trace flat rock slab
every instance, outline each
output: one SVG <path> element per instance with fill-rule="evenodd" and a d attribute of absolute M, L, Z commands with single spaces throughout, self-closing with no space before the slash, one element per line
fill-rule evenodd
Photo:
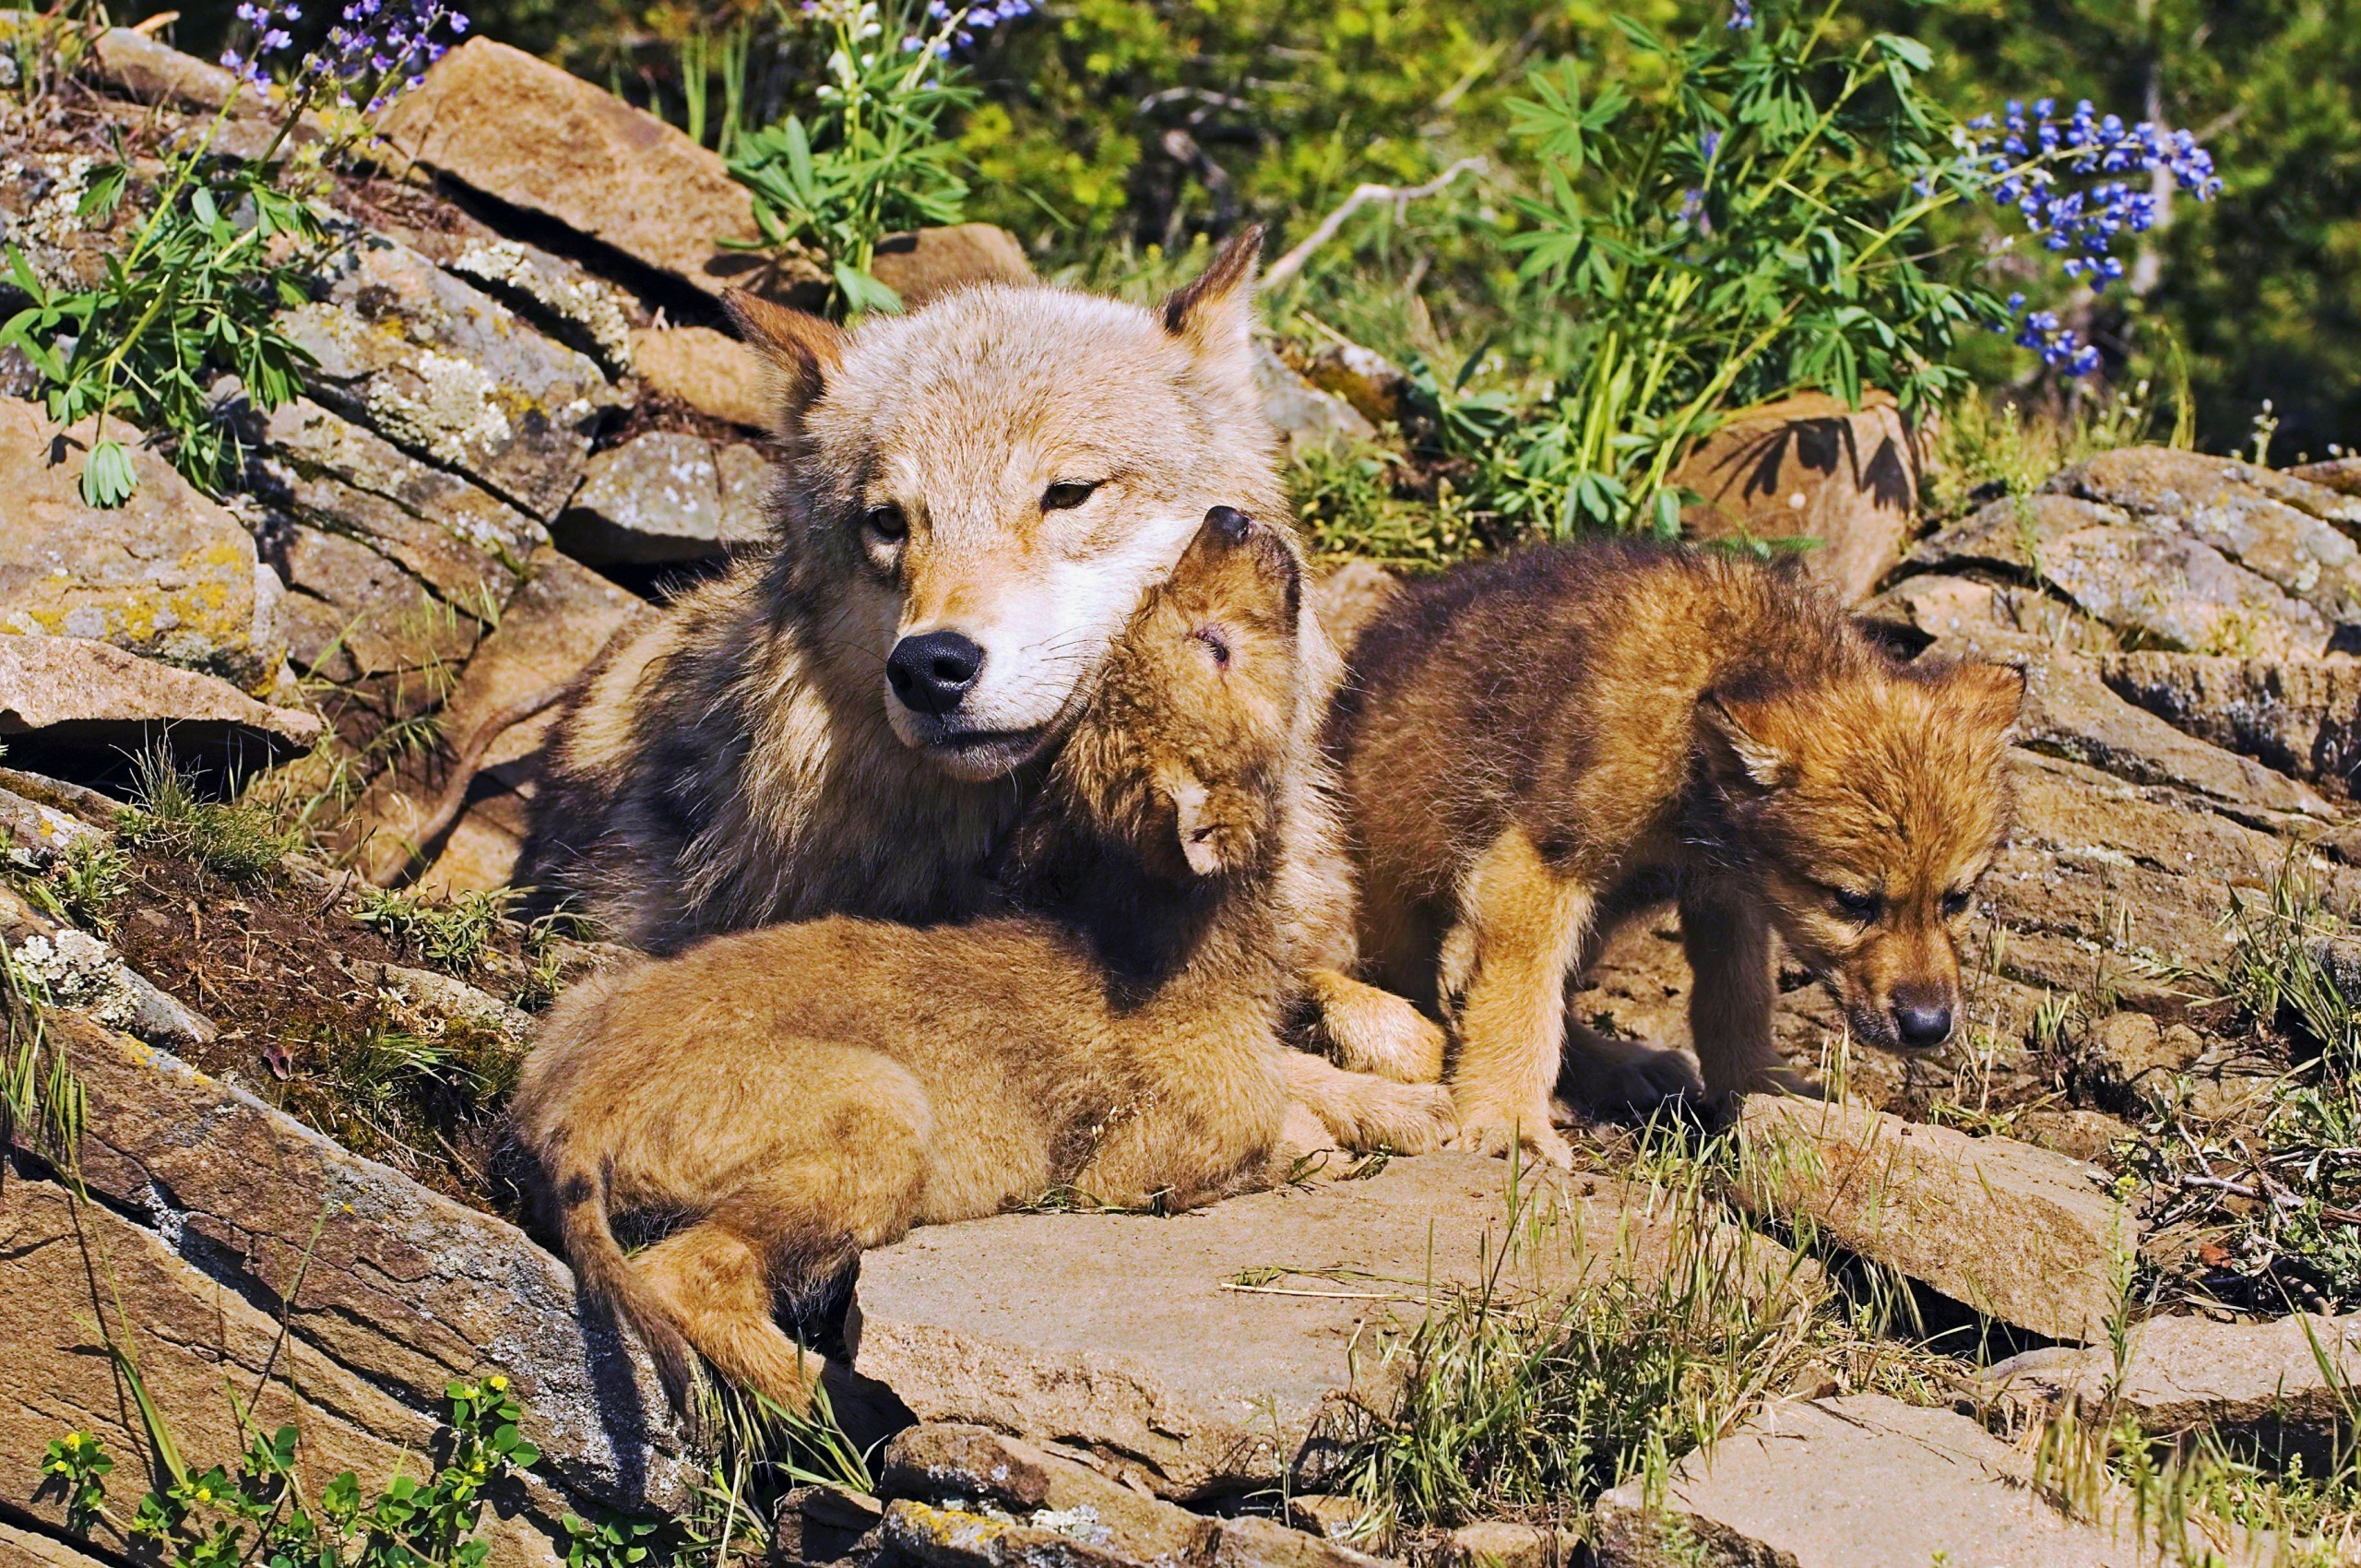
<path fill-rule="evenodd" d="M 0 636 L 0 737 L 38 735 L 45 742 L 73 745 L 137 745 L 167 731 L 180 751 L 240 743 L 308 745 L 321 733 L 321 719 L 310 712 L 263 705 L 222 679 L 138 657 L 105 642 L 68 636 Z"/>
<path fill-rule="evenodd" d="M 633 368 L 647 387 L 684 403 L 699 413 L 750 428 L 768 429 L 777 418 L 779 405 L 769 390 L 768 374 L 753 350 L 739 340 L 708 327 L 634 328 L 630 339 Z"/>
<path fill-rule="evenodd" d="M 113 1504 L 127 1515 L 149 1446 L 131 1396 L 105 1352 L 109 1337 L 136 1354 L 143 1381 L 193 1467 L 231 1462 L 246 1445 L 231 1399 L 254 1401 L 253 1419 L 266 1431 L 285 1421 L 301 1427 L 307 1472 L 317 1481 L 349 1467 L 374 1489 L 405 1467 L 415 1477 L 438 1431 L 436 1413 L 398 1401 L 298 1336 L 281 1345 L 276 1317 L 187 1264 L 166 1238 L 99 1204 L 75 1204 L 65 1188 L 50 1182 L 11 1177 L 0 1213 L 0 1344 L 7 1347 L 7 1396 L 0 1401 L 0 1505 L 64 1526 L 57 1487 L 37 1488 L 45 1444 L 73 1430 L 102 1437 L 117 1458 Z M 553 1568 L 564 1559 L 559 1520 L 568 1506 L 552 1489 L 529 1483 L 502 1498 L 507 1506 L 487 1513 L 490 1562 L 497 1568 Z M 133 1546 L 102 1528 L 94 1545 L 113 1555 L 135 1556 Z M 0 1540 L 0 1565 L 16 1566 Z"/>
<path fill-rule="evenodd" d="M 1948 1410 L 1917 1408 L 1882 1396 L 1776 1404 L 1708 1451 L 1684 1459 L 1672 1471 L 1661 1514 L 1643 1514 L 1635 1488 L 1619 1489 L 1604 1501 L 1595 1550 L 1600 1568 L 1654 1568 L 1671 1562 L 1769 1568 L 1898 1568 L 1946 1563 L 1975 1568 L 2137 1568 L 2154 1560 L 2131 1537 L 2069 1517 L 2031 1489 L 2032 1462 L 1967 1418 Z"/>
<path fill-rule="evenodd" d="M 290 1337 L 372 1387 L 401 1392 L 406 1408 L 431 1415 L 447 1380 L 503 1372 L 514 1380 L 551 1479 L 575 1502 L 632 1510 L 679 1505 L 687 1477 L 660 1390 L 635 1344 L 614 1326 L 581 1318 L 571 1274 L 514 1227 L 434 1194 L 390 1169 L 355 1155 L 238 1087 L 72 1014 L 56 1012 L 49 1024 L 86 1088 L 88 1111 L 82 1172 L 93 1194 L 145 1224 L 213 1288 L 285 1313 Z"/>
<path fill-rule="evenodd" d="M 2361 1316 L 2331 1317 L 2299 1314 L 2265 1324 L 2229 1324 L 2195 1317 L 2156 1317 L 2134 1328 L 2128 1364 L 2112 1390 L 2114 1408 L 2133 1414 L 2149 1434 L 2179 1438 L 2208 1430 L 2258 1444 L 2269 1453 L 2300 1451 L 2316 1460 L 2330 1454 L 2340 1424 L 2349 1420 L 2349 1389 L 2361 1381 Z M 2036 1418 L 2055 1412 L 2099 1417 L 2108 1400 L 2116 1369 L 2110 1349 L 2098 1348 L 2038 1349 L 2000 1362 L 1985 1374 L 1997 1397 Z M 2341 1388 L 2323 1373 L 2322 1361 L 2333 1370 Z"/>
<path fill-rule="evenodd" d="M 750 279 L 761 258 L 719 243 L 759 240 L 750 193 L 731 178 L 722 160 L 666 123 L 546 62 L 490 39 L 477 38 L 448 53 L 386 116 L 384 131 L 402 153 L 504 203 L 554 220 L 648 267 L 710 292 Z M 791 282 L 820 279 L 817 268 L 804 262 Z"/>
<path fill-rule="evenodd" d="M 2106 1192 L 2097 1169 L 2004 1137 L 1979 1138 L 1856 1107 L 1771 1096 L 1752 1096 L 1740 1113 L 1745 1161 L 1730 1190 L 1735 1200 L 1753 1212 L 1810 1221 L 1837 1243 L 2006 1323 L 2057 1340 L 2101 1339 L 2120 1305 L 2117 1260 L 2138 1246 L 2138 1222 Z"/>
<path fill-rule="evenodd" d="M 112 433 L 127 440 L 138 487 L 121 507 L 101 510 L 83 503 L 77 489 L 83 457 L 96 434 L 92 421 L 67 427 L 53 424 L 33 403 L 0 398 L 0 632 L 94 639 L 230 676 L 247 688 L 265 686 L 277 671 L 283 650 L 273 644 L 253 539 L 240 520 L 199 493 L 133 432 L 115 424 Z"/>
<path fill-rule="evenodd" d="M 1085 1450 L 1164 1497 L 1185 1498 L 1264 1487 L 1291 1472 L 1299 1487 L 1320 1466 L 1330 1408 L 1350 1389 L 1385 1386 L 1381 1355 L 1388 1328 L 1415 1326 L 1433 1293 L 1477 1282 L 1514 1229 L 1522 1241 L 1506 1278 L 1525 1289 L 1564 1288 L 1593 1268 L 1652 1266 L 1673 1226 L 1644 1208 L 1645 1190 L 1596 1178 L 1529 1182 L 1513 1220 L 1506 1162 L 1453 1154 L 1394 1160 L 1371 1178 L 1254 1194 L 1174 1218 L 1109 1214 L 1021 1214 L 918 1230 L 903 1242 L 863 1257 L 849 1338 L 858 1373 L 884 1385 L 919 1420 L 974 1423 Z"/>
<path fill-rule="evenodd" d="M 1020 244 L 1007 232 L 992 224 L 978 222 L 931 228 L 884 237 L 875 248 L 870 269 L 873 277 L 899 294 L 906 310 L 916 310 L 935 299 L 960 289 L 984 283 L 1028 285 L 1038 279 Z"/>

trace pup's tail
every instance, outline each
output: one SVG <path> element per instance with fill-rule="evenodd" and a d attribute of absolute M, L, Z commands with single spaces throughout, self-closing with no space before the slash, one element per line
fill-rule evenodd
<path fill-rule="evenodd" d="M 583 1292 L 599 1306 L 628 1322 L 645 1345 L 676 1411 L 689 1412 L 694 1355 L 671 1305 L 646 1279 L 623 1251 L 611 1228 L 601 1172 L 569 1158 L 562 1148 L 550 1172 L 557 1211 L 556 1221 L 566 1255 Z"/>

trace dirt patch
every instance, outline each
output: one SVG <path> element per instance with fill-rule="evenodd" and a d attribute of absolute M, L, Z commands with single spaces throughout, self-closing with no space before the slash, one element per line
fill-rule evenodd
<path fill-rule="evenodd" d="M 235 881 L 174 856 L 139 849 L 128 856 L 122 892 L 107 911 L 112 940 L 135 968 L 219 1026 L 218 1039 L 184 1052 L 199 1069 L 239 1084 L 359 1153 L 392 1165 L 438 1192 L 489 1213 L 510 1214 L 515 1201 L 492 1171 L 500 1119 L 528 1042 L 489 1024 L 433 1016 L 380 986 L 380 965 L 427 967 L 416 946 L 360 923 L 339 889 L 309 889 L 282 870 Z M 505 925 L 490 935 L 491 954 L 459 976 L 512 1002 L 545 1002 L 559 971 L 529 953 L 530 935 Z"/>

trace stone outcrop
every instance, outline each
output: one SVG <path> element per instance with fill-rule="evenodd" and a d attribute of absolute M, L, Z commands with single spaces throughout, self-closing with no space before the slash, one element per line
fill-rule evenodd
<path fill-rule="evenodd" d="M 2268 659 L 2139 651 L 2101 655 L 2094 662 L 2110 689 L 2184 732 L 2258 760 L 2279 772 L 2350 797 L 2361 761 L 2361 659 L 2342 656 L 2315 659 Z"/>
<path fill-rule="evenodd" d="M 1751 1211 L 1809 1225 L 1847 1250 L 1889 1265 L 1987 1315 L 2055 1339 L 2097 1340 L 2121 1311 L 2125 1264 L 2139 1243 L 2139 1221 L 2106 1188 L 2104 1171 L 2003 1137 L 1973 1138 L 1953 1129 L 1916 1123 L 1860 1108 L 1755 1095 L 1745 1105 L 1740 1124 L 1747 1152 L 1731 1195 Z"/>
<path fill-rule="evenodd" d="M 715 559 L 764 540 L 769 535 L 763 505 L 771 482 L 771 469 L 759 450 L 748 443 L 718 445 L 697 435 L 653 431 L 593 457 L 583 482 L 554 527 L 559 545 L 574 559 L 591 564 L 658 564 Z"/>
<path fill-rule="evenodd" d="M 468 750 L 490 724 L 568 685 L 583 672 L 615 636 L 646 625 L 658 613 L 651 606 L 548 546 L 527 561 L 528 579 L 477 651 L 440 711 L 445 744 L 456 755 Z M 467 809 L 441 845 L 418 846 L 415 831 L 437 805 L 447 780 L 438 773 L 384 775 L 360 803 L 354 837 L 362 866 L 374 878 L 404 863 L 421 848 L 435 855 L 421 877 L 422 886 L 445 893 L 485 890 L 506 885 L 522 844 L 528 799 L 538 773 L 539 752 L 556 717 L 550 708 L 505 726 L 487 741 Z"/>
<path fill-rule="evenodd" d="M 479 37 L 450 52 L 430 70 L 421 87 L 397 101 L 384 126 L 393 145 L 410 159 L 501 203 L 553 220 L 652 270 L 711 293 L 754 278 L 759 259 L 721 242 L 758 240 L 750 194 L 730 178 L 721 160 L 670 125 L 558 68 L 504 44 Z M 820 273 L 807 261 L 789 281 L 819 280 Z"/>
<path fill-rule="evenodd" d="M 119 1490 L 136 1499 L 148 1442 L 128 1388 L 106 1352 L 110 1340 L 133 1354 L 148 1395 L 168 1416 L 176 1445 L 194 1461 L 230 1463 L 246 1445 L 231 1398 L 249 1402 L 263 1431 L 291 1420 L 301 1428 L 306 1464 L 324 1477 L 349 1467 L 374 1488 L 406 1466 L 414 1477 L 437 1431 L 433 1413 L 409 1407 L 301 1336 L 282 1337 L 273 1312 L 186 1264 L 172 1235 L 130 1220 L 107 1205 L 77 1202 L 55 1182 L 16 1177 L 0 1209 L 0 1343 L 8 1347 L 10 1396 L 0 1409 L 0 1506 L 58 1527 L 64 1523 L 57 1488 L 36 1488 L 46 1443 L 75 1430 L 99 1435 L 117 1455 Z M 502 1568 L 552 1568 L 564 1561 L 563 1497 L 544 1487 L 521 1489 L 504 1516 L 491 1516 L 491 1562 Z M 115 1557 L 131 1557 L 133 1544 L 103 1529 L 94 1544 Z"/>
<path fill-rule="evenodd" d="M 1813 574 L 1849 601 L 1864 597 L 1899 560 L 1915 519 L 1922 468 L 1915 434 L 1891 397 L 1870 393 L 1857 410 L 1836 398 L 1814 394 L 1773 404 L 1720 426 L 1682 460 L 1670 479 L 1703 498 L 1683 515 L 1684 532 L 1695 539 L 1811 542 L 1805 558 Z"/>
<path fill-rule="evenodd" d="M 1254 380 L 1264 416 L 1279 438 L 1283 452 L 1291 458 L 1310 446 L 1342 448 L 1374 439 L 1376 429 L 1349 402 L 1310 383 L 1266 344 L 1258 340 L 1254 346 Z"/>
<path fill-rule="evenodd" d="M 434 1194 L 389 1169 L 355 1156 L 232 1085 L 211 1079 L 166 1054 L 71 1014 L 53 1014 L 50 1025 L 85 1086 L 89 1111 L 80 1173 L 95 1197 L 179 1262 L 174 1289 L 210 1300 L 253 1302 L 265 1320 L 283 1313 L 291 1346 L 371 1389 L 404 1391 L 399 1411 L 363 1421 L 386 1443 L 412 1444 L 449 1379 L 504 1372 L 528 1408 L 527 1433 L 546 1452 L 552 1484 L 581 1503 L 634 1511 L 677 1503 L 687 1479 L 661 1393 L 632 1341 L 612 1325 L 578 1317 L 573 1281 L 563 1265 L 507 1224 Z M 47 1332 L 73 1332 L 61 1318 Z"/>
<path fill-rule="evenodd" d="M 508 307 L 399 244 L 382 236 L 357 232 L 324 264 L 324 296 L 284 313 L 283 327 L 317 362 L 306 374 L 315 397 L 415 455 L 469 476 L 537 519 L 552 517 L 580 481 L 594 427 L 613 396 L 596 362 L 524 326 Z"/>
<path fill-rule="evenodd" d="M 710 328 L 687 327 L 635 330 L 631 339 L 634 369 L 650 390 L 678 400 L 701 414 L 753 429 L 767 429 L 775 421 L 775 409 L 761 360 L 744 343 Z"/>
<path fill-rule="evenodd" d="M 250 689 L 267 689 L 279 671 L 283 651 L 275 625 L 276 583 L 260 568 L 252 538 L 235 517 L 189 485 L 136 432 L 113 421 L 107 434 L 128 443 L 138 488 L 120 508 L 98 509 L 81 501 L 77 489 L 81 456 L 99 436 L 94 421 L 61 428 L 30 402 L 0 398 L 0 635 L 93 638 L 158 659 L 225 676 Z"/>
<path fill-rule="evenodd" d="M 988 223 L 968 223 L 888 236 L 877 244 L 870 268 L 872 275 L 899 294 L 906 310 L 915 310 L 951 291 L 980 283 L 1028 284 L 1038 280 L 1020 244 L 1005 231 Z"/>

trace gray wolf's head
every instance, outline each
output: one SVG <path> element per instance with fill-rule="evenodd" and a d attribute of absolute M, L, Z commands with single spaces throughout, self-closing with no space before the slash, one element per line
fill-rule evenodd
<path fill-rule="evenodd" d="M 1280 516 L 1275 460 L 1253 386 L 1250 333 L 1259 231 L 1245 232 L 1218 251 L 1204 273 L 1154 310 L 1049 287 L 984 286 L 955 293 L 907 316 L 871 316 L 850 330 L 744 295 L 731 297 L 732 315 L 776 372 L 788 463 L 778 496 L 788 607 L 827 680 L 858 701 L 872 691 L 898 739 L 961 779 L 992 779 L 1034 755 L 1064 729 L 1144 594 L 1169 574 L 1215 504 Z"/>

